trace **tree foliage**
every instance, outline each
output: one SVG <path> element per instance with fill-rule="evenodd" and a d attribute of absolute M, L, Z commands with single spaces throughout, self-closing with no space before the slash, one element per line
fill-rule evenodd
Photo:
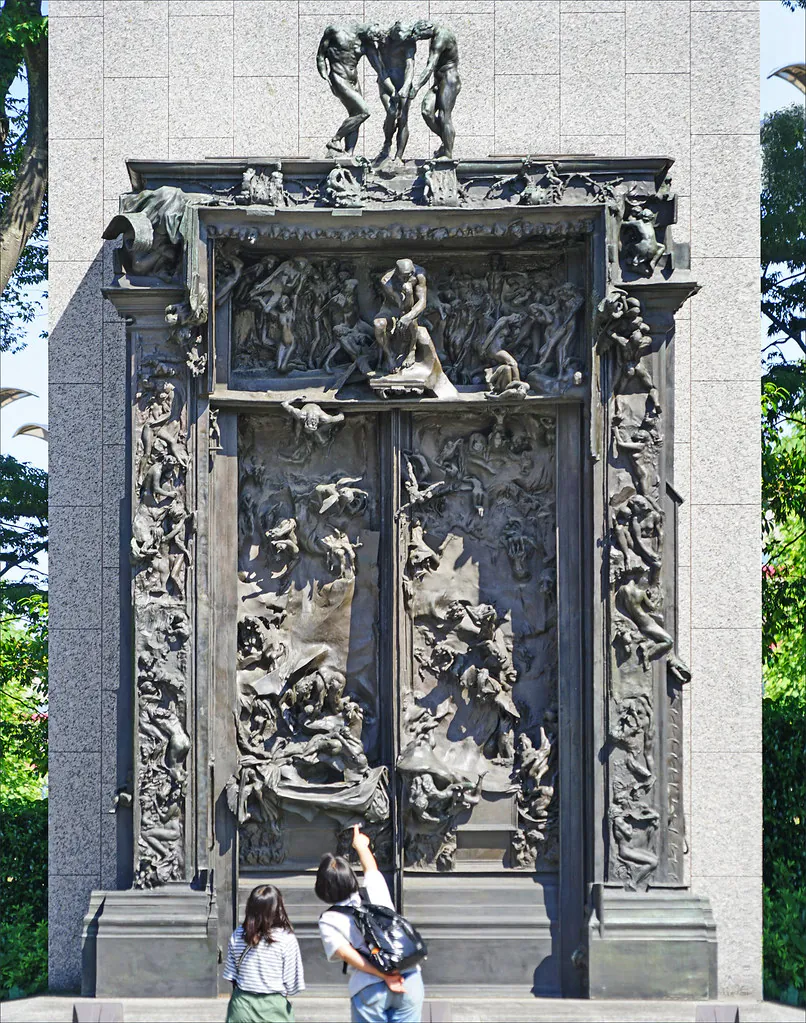
<path fill-rule="evenodd" d="M 799 346 L 802 355 L 806 357 L 806 342 L 803 336 L 806 323 L 802 315 L 806 304 L 806 204 L 804 200 L 804 176 L 806 172 L 806 151 L 804 147 L 804 112 L 802 104 L 795 104 L 765 116 L 760 127 L 763 157 L 761 207 L 762 310 L 769 320 L 768 332 L 770 336 L 781 335 Z"/>
<path fill-rule="evenodd" d="M 764 769 L 764 986 L 766 996 L 795 1005 L 806 1005 L 806 700 L 796 694 L 778 693 L 776 697 L 765 697 L 763 713 Z"/>
<path fill-rule="evenodd" d="M 806 529 L 806 302 L 806 204 L 803 200 L 806 177 L 806 150 L 804 146 L 804 110 L 796 104 L 765 116 L 761 130 L 763 169 L 761 203 L 761 274 L 762 310 L 768 320 L 768 331 L 771 341 L 767 347 L 762 399 L 762 489 L 765 559 L 763 582 L 765 664 L 769 667 L 778 655 L 793 628 L 801 634 L 806 608 L 806 584 L 800 552 Z"/>
<path fill-rule="evenodd" d="M 763 164 L 761 203 L 761 309 L 767 319 L 770 341 L 766 348 L 762 398 L 762 486 L 764 561 L 762 578 L 765 699 L 763 705 L 764 781 L 764 984 L 767 997 L 806 1006 L 806 318 L 806 232 L 804 114 L 802 103 L 767 114 L 761 125 Z M 788 0 L 787 8 L 806 7 L 806 0 Z"/>
<path fill-rule="evenodd" d="M 48 495 L 48 480 L 47 473 L 27 463 L 23 463 L 8 455 L 0 455 L 0 581 L 14 568 L 24 573 L 16 586 L 24 588 L 41 573 L 36 564 L 38 556 L 47 551 L 48 537 L 47 527 Z"/>
<path fill-rule="evenodd" d="M 13 799 L 40 799 L 47 770 L 48 756 L 48 718 L 47 711 L 48 689 L 47 600 L 43 594 L 8 600 L 4 590 L 0 590 L 0 803 Z"/>
<path fill-rule="evenodd" d="M 45 240 L 47 224 L 48 131 L 47 118 L 47 19 L 41 15 L 39 0 L 5 0 L 0 11 L 0 294 L 0 351 L 20 347 L 25 328 L 39 311 L 39 301 L 31 287 L 46 281 L 47 251 Z M 12 98 L 9 93 L 17 77 L 24 77 L 28 87 L 27 102 Z"/>
<path fill-rule="evenodd" d="M 47 800 L 33 802 L 14 800 L 0 803 L 0 1000 L 36 994 L 47 989 Z"/>

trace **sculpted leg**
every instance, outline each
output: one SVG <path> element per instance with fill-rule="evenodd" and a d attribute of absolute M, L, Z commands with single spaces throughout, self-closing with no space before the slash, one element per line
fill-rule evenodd
<path fill-rule="evenodd" d="M 439 137 L 441 137 L 440 129 L 436 115 L 436 105 L 437 99 L 435 89 L 431 88 L 425 95 L 421 107 L 421 112 L 424 120 L 430 131 Z"/>
<path fill-rule="evenodd" d="M 369 108 L 357 85 L 353 86 L 337 75 L 331 75 L 330 83 L 332 92 L 346 108 L 349 115 L 339 128 L 327 148 L 336 151 L 343 151 L 352 155 L 357 143 L 360 125 L 370 117 Z"/>
<path fill-rule="evenodd" d="M 441 137 L 443 144 L 436 153 L 435 157 L 443 157 L 452 158 L 455 138 L 455 131 L 452 119 L 452 113 L 461 88 L 461 81 L 457 70 L 443 75 L 438 83 L 437 92 L 436 110 L 440 125 L 437 134 Z"/>
<path fill-rule="evenodd" d="M 407 98 L 403 103 L 400 108 L 397 120 L 398 127 L 397 138 L 396 160 L 402 160 L 404 152 L 408 142 L 409 136 L 408 119 L 410 102 Z"/>
<path fill-rule="evenodd" d="M 381 361 L 385 368 L 391 371 L 394 369 L 394 360 L 390 351 L 388 335 L 388 319 L 380 317 L 374 320 L 375 341 L 381 352 Z"/>

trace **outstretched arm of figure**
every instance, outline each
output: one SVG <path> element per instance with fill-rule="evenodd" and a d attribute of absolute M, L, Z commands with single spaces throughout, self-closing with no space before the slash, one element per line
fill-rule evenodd
<path fill-rule="evenodd" d="M 301 409 L 296 408 L 290 401 L 283 401 L 281 404 L 283 408 L 293 416 L 296 420 L 302 420 L 304 417 Z"/>

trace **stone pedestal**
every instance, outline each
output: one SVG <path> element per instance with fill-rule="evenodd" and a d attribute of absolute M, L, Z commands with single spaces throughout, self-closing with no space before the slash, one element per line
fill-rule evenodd
<path fill-rule="evenodd" d="M 627 998 L 699 1000 L 717 997 L 717 944 L 715 923 L 708 900 L 683 891 L 661 890 L 639 893 L 595 886 L 593 892 L 594 905 L 588 927 L 588 982 L 590 998 L 622 999 Z"/>
<path fill-rule="evenodd" d="M 217 929 L 215 907 L 208 892 L 194 890 L 183 884 L 170 884 L 156 891 L 96 891 L 92 895 L 82 934 L 82 995 L 99 997 L 214 997 L 217 993 L 215 965 L 217 957 Z"/>

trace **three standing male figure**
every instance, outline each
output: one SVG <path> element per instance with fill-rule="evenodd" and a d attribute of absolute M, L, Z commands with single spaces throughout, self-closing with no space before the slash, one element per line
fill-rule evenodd
<path fill-rule="evenodd" d="M 458 66 L 458 46 L 454 32 L 421 19 L 410 26 L 397 20 L 389 29 L 367 24 L 351 27 L 329 25 L 322 35 L 317 55 L 317 68 L 322 78 L 328 81 L 332 92 L 346 108 L 348 115 L 326 147 L 331 154 L 353 155 L 360 126 L 370 115 L 369 107 L 363 95 L 358 75 L 358 66 L 362 56 L 366 57 L 376 74 L 380 98 L 386 113 L 384 124 L 384 144 L 376 162 L 382 163 L 389 159 L 392 143 L 396 140 L 395 162 L 402 161 L 409 136 L 408 119 L 411 101 L 431 79 L 431 86 L 423 99 L 422 113 L 427 125 L 442 141 L 435 157 L 452 159 L 455 134 L 451 115 L 461 88 Z M 416 82 L 413 77 L 417 41 L 430 39 L 428 62 Z"/>

